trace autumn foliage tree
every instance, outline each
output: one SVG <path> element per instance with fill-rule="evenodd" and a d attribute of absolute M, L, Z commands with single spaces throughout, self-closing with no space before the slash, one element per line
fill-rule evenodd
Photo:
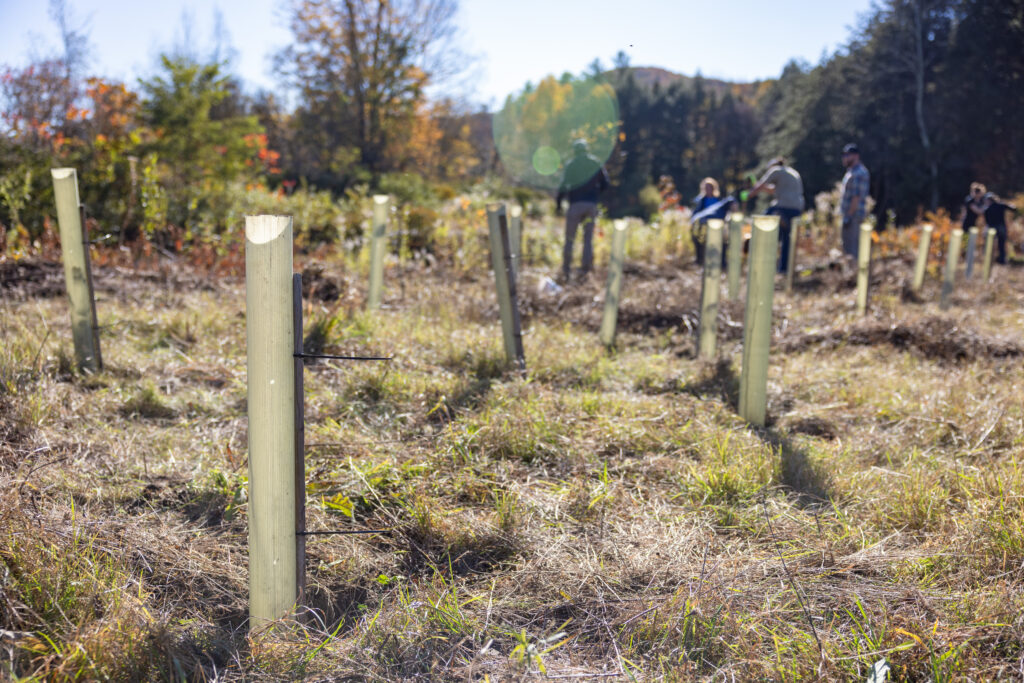
<path fill-rule="evenodd" d="M 233 181 L 254 178 L 259 172 L 276 169 L 272 152 L 267 149 L 264 132 L 255 115 L 236 115 L 229 109 L 227 114 L 218 115 L 217 109 L 232 93 L 229 79 L 220 63 L 202 63 L 189 56 L 166 56 L 161 57 L 162 73 L 142 82 L 141 119 L 150 132 L 141 150 L 155 157 L 160 177 L 168 193 L 167 220 L 184 227 L 205 207 L 200 203 L 223 191 Z"/>
<path fill-rule="evenodd" d="M 287 83 L 298 95 L 298 107 L 291 119 L 292 129 L 303 133 L 291 137 L 286 155 L 292 169 L 321 186 L 339 188 L 358 178 L 369 178 L 431 162 L 431 148 L 441 137 L 427 100 L 426 88 L 453 69 L 454 57 L 450 42 L 455 29 L 453 21 L 457 5 L 451 0 L 299 0 L 292 6 L 291 25 L 295 41 L 277 56 L 277 68 Z M 419 169 L 429 174 L 434 168 Z"/>

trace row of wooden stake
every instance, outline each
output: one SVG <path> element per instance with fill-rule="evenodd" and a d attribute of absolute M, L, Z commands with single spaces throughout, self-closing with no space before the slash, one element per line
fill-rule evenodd
<path fill-rule="evenodd" d="M 250 583 L 250 628 L 260 627 L 287 615 L 303 602 L 305 570 L 305 479 L 302 380 L 304 357 L 302 345 L 301 277 L 293 273 L 292 218 L 287 216 L 246 216 L 245 232 L 248 408 Z M 766 414 L 766 392 L 779 217 L 754 216 L 752 223 L 738 413 L 751 424 L 764 425 Z M 76 357 L 83 370 L 102 370 L 97 319 L 89 260 L 89 248 L 74 168 L 52 170 Z M 505 350 L 510 364 L 523 374 L 526 370 L 517 298 L 522 223 L 519 206 L 507 212 L 499 203 L 486 211 Z M 709 220 L 702 290 L 698 350 L 703 358 L 715 357 L 724 221 Z M 627 223 L 617 219 L 613 224 L 611 254 L 599 340 L 613 347 L 623 276 Z M 374 196 L 367 308 L 378 309 L 381 301 L 388 204 L 388 196 Z M 730 298 L 737 299 L 740 291 L 743 235 L 741 217 L 730 220 L 726 279 Z M 862 228 L 858 277 L 858 308 L 866 307 L 868 266 L 870 262 L 870 228 Z M 953 231 L 943 288 L 943 307 L 947 306 L 960 248 L 961 230 Z M 915 290 L 921 287 L 932 227 L 924 227 L 914 277 Z M 986 237 L 983 277 L 988 280 L 994 231 L 990 229 Z M 792 287 L 796 239 L 791 239 L 786 288 Z M 974 229 L 968 246 L 970 264 L 977 233 Z"/>

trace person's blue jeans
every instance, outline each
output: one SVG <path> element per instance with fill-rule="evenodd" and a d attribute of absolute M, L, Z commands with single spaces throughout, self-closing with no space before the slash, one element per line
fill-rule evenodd
<path fill-rule="evenodd" d="M 786 208 L 777 206 L 772 206 L 767 210 L 766 215 L 776 215 L 780 216 L 779 237 L 780 254 L 777 263 L 777 270 L 780 274 L 786 272 L 788 264 L 788 257 L 791 237 L 792 219 L 800 215 L 801 211 L 797 209 Z"/>

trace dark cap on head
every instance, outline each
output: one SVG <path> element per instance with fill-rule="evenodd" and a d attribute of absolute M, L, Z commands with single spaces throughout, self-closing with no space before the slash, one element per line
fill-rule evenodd
<path fill-rule="evenodd" d="M 587 140 L 583 138 L 579 138 L 573 142 L 572 147 L 575 152 L 588 152 L 588 144 Z"/>
<path fill-rule="evenodd" d="M 842 154 L 859 154 L 859 150 L 858 146 L 854 143 L 849 143 L 844 146 L 842 150 Z"/>
<path fill-rule="evenodd" d="M 766 167 L 767 169 L 771 169 L 777 166 L 785 166 L 785 161 L 784 157 L 779 156 L 774 158 L 769 161 Z"/>

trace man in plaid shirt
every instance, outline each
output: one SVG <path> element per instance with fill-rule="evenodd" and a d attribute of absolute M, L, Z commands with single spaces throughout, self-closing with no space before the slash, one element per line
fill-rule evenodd
<path fill-rule="evenodd" d="M 842 240 L 844 254 L 857 258 L 860 226 L 864 219 L 866 211 L 866 202 L 869 192 L 870 174 L 860 160 L 859 150 L 856 144 L 846 144 L 842 151 L 842 162 L 847 171 L 842 181 L 840 208 L 842 220 Z"/>

